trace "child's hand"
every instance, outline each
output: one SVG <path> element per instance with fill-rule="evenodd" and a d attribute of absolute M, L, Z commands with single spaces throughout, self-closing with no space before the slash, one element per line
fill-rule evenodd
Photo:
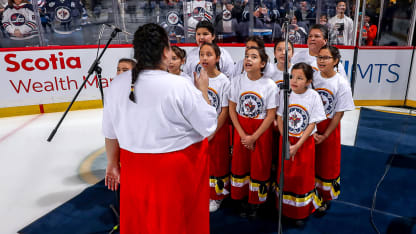
<path fill-rule="evenodd" d="M 316 133 L 313 134 L 315 140 L 315 144 L 319 144 L 323 142 L 327 137 L 325 135 L 321 135 Z"/>
<path fill-rule="evenodd" d="M 241 140 L 242 144 L 247 148 L 250 150 L 254 150 L 255 144 L 256 139 L 251 135 L 247 135 L 241 138 Z"/>
<path fill-rule="evenodd" d="M 202 93 L 207 92 L 209 83 L 209 78 L 206 71 L 202 68 L 200 72 L 200 74 L 198 78 L 196 72 L 194 72 L 195 87 L 196 86 Z"/>
<path fill-rule="evenodd" d="M 297 151 L 299 148 L 300 147 L 296 144 L 294 145 L 290 145 L 289 150 L 289 154 L 291 158 L 292 162 L 294 159 L 295 154 L 296 156 Z"/>

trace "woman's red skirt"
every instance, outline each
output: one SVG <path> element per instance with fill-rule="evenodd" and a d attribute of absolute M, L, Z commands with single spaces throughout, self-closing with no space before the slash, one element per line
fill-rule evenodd
<path fill-rule="evenodd" d="M 120 185 L 120 227 L 121 233 L 138 233 L 143 234 L 152 233 L 182 233 L 189 234 L 200 233 L 209 234 L 209 188 L 207 184 L 209 179 L 208 142 L 205 140 L 190 146 L 183 150 L 167 153 L 154 154 L 140 153 L 133 153 L 122 149 L 120 153 L 121 168 Z"/>

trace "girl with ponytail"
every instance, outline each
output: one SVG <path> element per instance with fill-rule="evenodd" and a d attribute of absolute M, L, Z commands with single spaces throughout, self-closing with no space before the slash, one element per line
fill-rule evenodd
<path fill-rule="evenodd" d="M 205 71 L 195 80 L 195 85 L 188 81 L 166 71 L 171 57 L 171 51 L 167 34 L 163 28 L 156 24 L 147 24 L 139 27 L 135 33 L 133 42 L 134 54 L 137 63 L 132 70 L 122 73 L 120 79 L 115 79 L 107 91 L 104 102 L 103 125 L 108 163 L 106 168 L 105 185 L 112 190 L 117 190 L 121 183 L 120 198 L 120 217 L 121 233 L 209 233 L 209 188 L 206 184 L 209 178 L 207 149 L 208 145 L 207 137 L 213 134 L 217 125 L 217 112 L 210 104 L 208 97 L 208 77 Z"/>

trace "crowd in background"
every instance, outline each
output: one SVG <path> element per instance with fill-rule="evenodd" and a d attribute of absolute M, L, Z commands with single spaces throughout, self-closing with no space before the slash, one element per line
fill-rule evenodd
<path fill-rule="evenodd" d="M 134 31 L 138 25 L 150 22 L 157 22 L 168 32 L 171 42 L 194 42 L 195 25 L 202 20 L 209 20 L 214 24 L 219 42 L 244 42 L 248 36 L 256 35 L 261 36 L 266 43 L 271 43 L 284 35 L 286 30 L 282 26 L 284 21 L 291 15 L 288 30 L 290 41 L 295 44 L 306 44 L 306 37 L 310 26 L 316 23 L 326 24 L 330 31 L 330 44 L 339 45 L 353 45 L 355 2 L 334 0 L 323 1 L 319 7 L 315 0 L 308 0 L 294 1 L 293 7 L 288 1 L 276 0 L 255 0 L 251 3 L 247 0 L 167 0 L 161 1 L 139 0 L 120 0 L 115 7 L 113 1 L 99 0 L 37 0 L 36 4 L 28 0 L 0 0 L 1 38 L 0 47 L 11 47 L 47 45 L 96 44 L 100 26 L 104 23 L 116 24 L 127 31 Z M 390 37 L 380 43 L 377 39 L 377 25 L 381 27 L 382 32 L 396 36 L 401 33 L 406 35 L 410 29 L 399 29 L 393 26 L 401 23 L 393 18 L 411 18 L 411 6 L 408 2 L 404 5 L 398 1 L 396 3 L 388 2 L 383 11 L 383 21 L 378 25 L 380 7 L 368 1 L 361 33 L 361 45 L 400 45 Z M 358 32 L 362 22 L 358 21 L 355 27 Z M 130 43 L 128 37 L 120 43 Z M 404 12 L 397 11 L 402 8 L 410 9 Z M 398 36 L 399 40 L 405 41 L 403 36 Z"/>

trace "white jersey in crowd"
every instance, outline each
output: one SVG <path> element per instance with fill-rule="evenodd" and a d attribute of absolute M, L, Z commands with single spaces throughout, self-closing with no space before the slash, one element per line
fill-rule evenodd
<path fill-rule="evenodd" d="M 230 100 L 236 104 L 236 111 L 239 115 L 255 119 L 263 119 L 266 117 L 268 109 L 276 108 L 279 103 L 277 86 L 270 78 L 264 77 L 254 81 L 249 79 L 245 73 L 233 78 L 231 85 Z"/>
<path fill-rule="evenodd" d="M 328 22 L 331 26 L 331 28 L 332 32 L 330 33 L 336 34 L 337 41 L 331 42 L 332 44 L 349 45 L 353 45 L 353 38 L 354 34 L 353 25 L 353 20 L 349 17 L 344 15 L 344 18 L 339 18 L 336 14 L 335 16 L 329 19 Z"/>
<path fill-rule="evenodd" d="M 245 73 L 244 68 L 244 59 L 240 60 L 234 65 L 234 67 L 233 76 L 231 77 L 235 77 L 241 75 L 243 73 Z M 263 72 L 263 76 L 266 77 L 271 77 L 272 70 L 271 70 L 274 65 L 273 63 L 269 62 L 268 62 Z"/>
<path fill-rule="evenodd" d="M 34 37 L 37 33 L 37 26 L 35 17 L 32 4 L 22 3 L 19 5 L 7 6 L 3 12 L 3 16 L 2 23 L 3 27 L 9 35 L 11 39 L 18 40 L 23 40 L 28 39 Z M 15 37 L 14 34 L 15 30 L 19 30 L 24 37 Z"/>
<path fill-rule="evenodd" d="M 184 65 L 183 70 L 187 75 L 193 77 L 193 72 L 199 73 L 199 72 L 202 67 L 199 62 L 200 61 L 199 56 L 199 52 L 200 48 L 196 47 L 187 53 L 186 62 Z M 234 62 L 230 54 L 225 49 L 221 48 L 220 49 L 221 53 L 220 58 L 220 63 L 219 61 L 220 68 L 219 70 L 223 73 L 229 78 L 231 78 L 233 74 L 234 70 Z"/>
<path fill-rule="evenodd" d="M 336 112 L 342 112 L 352 110 L 355 108 L 350 85 L 338 72 L 334 76 L 330 78 L 323 78 L 319 72 L 315 72 L 313 80 L 313 86 L 315 90 L 319 93 L 322 99 L 324 106 L 325 113 L 328 119 L 329 117 L 331 120 Z"/>
<path fill-rule="evenodd" d="M 323 105 L 321 99 L 319 95 L 315 90 L 308 88 L 305 92 L 301 94 L 297 94 L 292 91 L 289 96 L 288 102 L 288 123 L 289 135 L 293 137 L 301 137 L 308 126 L 312 123 L 317 123 L 321 121 L 326 119 Z M 278 109 L 277 113 L 279 116 L 283 116 L 283 111 L 284 107 L 282 104 Z M 311 134 L 311 135 L 317 131 L 316 125 L 314 129 Z M 281 96 L 281 102 L 283 102 L 283 96 Z"/>
<path fill-rule="evenodd" d="M 318 65 L 317 64 L 317 60 L 315 56 L 312 56 L 310 55 L 308 50 L 302 50 L 295 53 L 291 60 L 292 64 L 303 62 L 310 65 L 315 71 L 319 71 Z M 338 66 L 338 72 L 336 67 L 334 70 L 341 74 L 346 80 L 348 80 L 347 73 L 346 75 L 345 69 L 342 63 L 339 63 Z"/>
<path fill-rule="evenodd" d="M 214 108 L 205 101 L 200 91 L 185 78 L 159 70 L 145 70 L 140 73 L 135 86 L 136 104 L 129 99 L 131 80 L 131 71 L 125 72 L 112 82 L 110 87 L 106 91 L 103 115 L 103 133 L 106 138 L 117 139 L 121 148 L 136 153 L 163 153 L 181 150 L 199 141 L 215 132 L 217 124 L 217 114 Z"/>
<path fill-rule="evenodd" d="M 216 77 L 212 78 L 209 78 L 209 82 L 208 95 L 211 105 L 215 107 L 218 115 L 221 113 L 221 108 L 224 107 L 228 107 L 228 103 L 230 90 L 230 82 L 228 78 L 222 73 Z"/>

